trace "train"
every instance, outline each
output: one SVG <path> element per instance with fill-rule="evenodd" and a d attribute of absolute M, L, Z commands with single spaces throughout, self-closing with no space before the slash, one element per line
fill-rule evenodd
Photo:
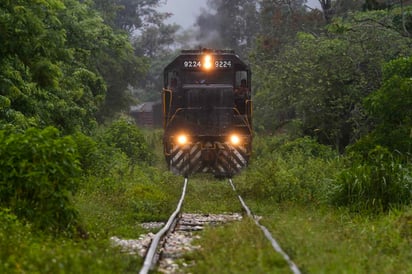
<path fill-rule="evenodd" d="M 163 146 L 165 159 L 169 169 L 175 174 L 187 176 L 198 173 L 210 173 L 218 177 L 230 178 L 238 173 L 248 165 L 252 150 L 252 89 L 251 85 L 252 75 L 249 65 L 242 61 L 232 49 L 195 49 L 181 50 L 180 54 L 164 68 L 163 75 L 162 105 L 163 119 Z"/>

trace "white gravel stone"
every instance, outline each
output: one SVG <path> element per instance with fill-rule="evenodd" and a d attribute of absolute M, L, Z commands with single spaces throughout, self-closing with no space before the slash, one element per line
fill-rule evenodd
<path fill-rule="evenodd" d="M 159 264 L 158 271 L 164 273 L 184 273 L 182 269 L 179 270 L 179 264 L 175 261 L 180 258 L 186 253 L 192 252 L 201 248 L 201 246 L 192 244 L 192 241 L 201 237 L 198 232 L 204 229 L 204 226 L 211 225 L 213 226 L 233 221 L 239 221 L 242 219 L 242 215 L 238 213 L 224 214 L 203 214 L 183 213 L 180 220 L 177 225 L 174 232 L 169 235 L 162 249 L 162 255 Z M 121 251 L 130 254 L 138 254 L 143 257 L 149 247 L 154 234 L 150 232 L 139 236 L 139 239 L 121 239 L 115 236 L 110 238 L 113 246 L 120 247 Z M 152 222 L 140 224 L 143 228 L 150 230 L 159 229 L 165 225 L 163 222 Z M 182 267 L 193 265 L 194 262 L 185 262 L 181 263 Z"/>

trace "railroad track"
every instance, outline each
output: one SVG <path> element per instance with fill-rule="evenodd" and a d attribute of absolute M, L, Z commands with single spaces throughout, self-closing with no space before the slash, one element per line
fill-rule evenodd
<path fill-rule="evenodd" d="M 176 247 L 176 242 L 182 241 L 182 239 L 191 239 L 194 231 L 202 230 L 205 225 L 213 225 L 241 219 L 241 214 L 193 214 L 181 213 L 182 206 L 186 193 L 188 179 L 185 178 L 181 196 L 176 209 L 171 215 L 165 226 L 153 237 L 150 245 L 146 253 L 143 265 L 139 273 L 146 274 L 157 265 L 164 273 L 173 273 L 177 270 L 173 262 L 174 257 L 178 254 L 182 254 L 188 243 L 182 243 L 181 247 Z M 288 264 L 291 271 L 295 274 L 301 274 L 300 270 L 287 254 L 283 250 L 266 227 L 260 224 L 244 201 L 241 196 L 237 194 L 239 200 L 248 217 L 254 220 L 254 222 L 262 231 L 267 239 L 271 244 L 274 250 L 282 256 Z M 235 193 L 237 193 L 233 180 L 229 179 L 229 183 Z M 190 249 L 195 249 L 195 246 Z"/>

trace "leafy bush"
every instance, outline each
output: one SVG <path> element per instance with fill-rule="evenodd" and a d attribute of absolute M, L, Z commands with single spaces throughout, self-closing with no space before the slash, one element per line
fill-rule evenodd
<path fill-rule="evenodd" d="M 394 156 L 385 148 L 378 146 L 369 152 L 367 159 L 361 158 L 356 158 L 351 166 L 345 170 L 341 172 L 337 179 L 336 185 L 332 193 L 332 200 L 335 204 L 340 205 L 349 206 L 352 210 L 363 211 L 379 212 L 388 210 L 390 207 L 395 206 L 410 204 L 412 197 L 412 171 L 410 166 L 403 164 L 399 157 Z"/>
<path fill-rule="evenodd" d="M 270 199 L 276 202 L 292 201 L 304 203 L 309 202 L 313 202 L 318 203 L 326 199 L 325 194 L 331 178 L 333 178 L 339 166 L 339 161 L 337 160 L 337 154 L 328 147 L 319 144 L 315 141 L 309 138 L 300 138 L 293 141 L 280 143 L 275 141 L 276 147 L 271 154 L 252 163 L 252 168 L 246 174 L 246 182 L 243 187 L 245 195 L 252 195 L 258 199 Z M 268 138 L 269 143 L 273 143 L 273 138 Z"/>
<path fill-rule="evenodd" d="M 311 138 L 307 137 L 299 138 L 294 140 L 286 142 L 281 146 L 277 152 L 281 154 L 282 156 L 287 157 L 295 152 L 301 153 L 303 158 L 314 158 L 331 159 L 336 157 L 336 154 L 329 146 L 321 145 L 315 140 Z"/>
<path fill-rule="evenodd" d="M 71 196 L 77 190 L 80 169 L 74 142 L 70 137 L 60 137 L 58 130 L 52 127 L 41 130 L 33 128 L 28 129 L 25 133 L 8 133 L 0 130 L 0 206 L 10 208 L 17 216 L 25 218 L 34 223 L 36 227 L 58 231 L 65 230 L 77 223 L 77 213 L 70 200 Z"/>
<path fill-rule="evenodd" d="M 119 119 L 111 124 L 106 130 L 104 138 L 108 145 L 118 148 L 128 156 L 131 160 L 132 164 L 141 163 L 150 163 L 152 160 L 152 154 L 149 149 L 148 145 L 140 131 L 134 123 L 129 122 L 124 119 Z"/>
<path fill-rule="evenodd" d="M 77 132 L 72 135 L 72 137 L 75 142 L 77 146 L 77 150 L 79 154 L 79 159 L 82 170 L 87 172 L 88 171 L 93 170 L 96 164 L 96 155 L 99 151 L 97 142 L 90 137 L 80 132 Z"/>
<path fill-rule="evenodd" d="M 94 140 L 97 139 L 101 139 L 100 136 L 90 137 L 83 134 L 83 133 L 78 132 L 71 136 L 76 143 L 81 167 L 85 175 L 96 176 L 100 178 L 115 177 L 124 174 L 128 168 L 130 160 L 119 148 L 109 146 L 104 140 Z"/>

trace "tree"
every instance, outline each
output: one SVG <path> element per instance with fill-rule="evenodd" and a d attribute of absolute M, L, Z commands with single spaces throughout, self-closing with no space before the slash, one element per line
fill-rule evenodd
<path fill-rule="evenodd" d="M 120 29 L 126 31 L 130 34 L 137 30 L 142 28 L 146 23 L 147 19 L 155 16 L 159 13 L 154 9 L 160 5 L 160 0 L 94 0 L 94 8 L 100 12 L 107 23 L 111 26 L 116 29 Z"/>
<path fill-rule="evenodd" d="M 384 22 L 391 22 L 394 16 L 382 11 L 376 11 L 365 13 L 357 13 L 343 20 L 335 20 L 333 24 L 329 25 L 327 34 L 318 36 L 306 33 L 299 34 L 297 42 L 284 47 L 275 60 L 267 59 L 258 63 L 255 68 L 255 74 L 259 83 L 259 88 L 255 100 L 256 115 L 262 122 L 260 126 L 273 132 L 292 120 L 299 122 L 305 134 L 317 137 L 321 143 L 332 145 L 341 151 L 349 144 L 354 142 L 364 134 L 368 133 L 367 120 L 361 102 L 367 96 L 380 87 L 381 81 L 381 65 L 394 58 L 411 54 L 410 40 Z"/>
<path fill-rule="evenodd" d="M 321 12 L 317 9 L 313 10 L 308 10 L 305 4 L 307 1 L 299 0 L 286 1 L 276 0 L 262 0 L 260 4 L 260 24 L 262 29 L 258 36 L 258 42 L 256 46 L 256 50 L 261 56 L 260 60 L 266 60 L 272 56 L 278 54 L 282 47 L 289 43 L 292 43 L 296 38 L 296 33 L 302 31 L 315 34 L 320 33 L 320 30 L 324 25 Z"/>
<path fill-rule="evenodd" d="M 52 124 L 67 133 L 77 130 L 91 130 L 96 124 L 96 114 L 105 98 L 110 98 L 114 108 L 107 107 L 104 113 L 107 116 L 121 108 L 127 94 L 125 92 L 128 84 L 135 82 L 145 69 L 145 65 L 140 58 L 134 57 L 134 51 L 126 35 L 116 33 L 109 26 L 105 25 L 99 14 L 88 5 L 75 0 L 46 0 L 36 1 L 21 0 L 17 1 L 5 1 L 0 4 L 0 39 L 2 46 L 0 50 L 0 127 L 13 126 L 19 128 L 26 128 L 30 126 L 44 127 Z"/>
<path fill-rule="evenodd" d="M 197 39 L 202 47 L 230 48 L 236 51 L 237 53 L 245 58 L 247 57 L 247 51 L 252 48 L 256 34 L 259 30 L 257 6 L 257 0 L 208 0 L 208 5 L 214 13 L 209 13 L 205 11 L 198 17 L 196 23 L 199 28 L 199 32 Z"/>
<path fill-rule="evenodd" d="M 98 112 L 97 117 L 99 121 L 103 121 L 112 117 L 117 113 L 128 109 L 129 105 L 133 101 L 128 88 L 135 85 L 145 76 L 148 65 L 147 61 L 143 58 L 136 55 L 130 40 L 130 36 L 122 29 L 114 24 L 115 20 L 118 16 L 122 6 L 116 5 L 114 1 L 95 1 L 94 5 L 82 5 L 79 9 L 79 13 L 75 13 L 75 18 L 67 18 L 71 23 L 72 30 L 71 34 L 68 38 L 69 42 L 73 42 L 74 46 L 83 49 L 79 52 L 79 57 L 87 63 L 87 66 L 100 75 L 105 81 L 107 90 L 105 94 L 104 102 Z M 104 20 L 112 24 L 113 27 L 106 25 L 95 9 L 98 8 L 104 16 Z M 69 8 L 73 11 L 75 4 L 74 4 Z"/>
<path fill-rule="evenodd" d="M 126 110 L 130 104 L 135 103 L 137 98 L 132 95 L 137 95 L 141 99 L 154 99 L 157 95 L 153 90 L 160 91 L 162 87 L 160 79 L 162 69 L 158 67 L 159 59 L 162 64 L 169 58 L 164 58 L 172 51 L 171 49 L 175 42 L 176 33 L 179 29 L 179 25 L 168 25 L 163 22 L 172 14 L 158 12 L 155 8 L 159 6 L 161 2 L 160 0 L 122 0 L 118 1 L 110 0 L 94 0 L 94 7 L 102 13 L 104 20 L 113 27 L 116 31 L 126 33 L 133 46 L 134 56 L 127 53 L 125 59 L 117 59 L 121 62 L 125 62 L 121 66 L 115 67 L 121 77 L 112 78 L 113 70 L 111 69 L 107 71 L 107 78 L 111 81 L 108 85 L 108 93 L 104 109 L 100 113 L 103 118 L 107 113 L 111 113 Z M 133 60 L 138 62 L 131 62 Z"/>
<path fill-rule="evenodd" d="M 323 13 L 324 19 L 327 24 L 330 24 L 335 17 L 343 16 L 349 11 L 357 11 L 361 10 L 362 6 L 366 6 L 361 1 L 351 0 L 318 0 L 321 6 Z M 376 0 L 374 0 L 370 1 L 366 0 L 366 2 L 372 2 L 372 1 L 376 2 Z"/>
<path fill-rule="evenodd" d="M 384 66 L 383 75 L 383 83 L 380 89 L 368 96 L 365 101 L 365 105 L 368 112 L 373 119 L 376 126 L 370 137 L 373 142 L 372 146 L 377 145 L 385 146 L 392 151 L 398 151 L 405 155 L 412 151 L 412 61 L 412 57 L 394 59 Z"/>

